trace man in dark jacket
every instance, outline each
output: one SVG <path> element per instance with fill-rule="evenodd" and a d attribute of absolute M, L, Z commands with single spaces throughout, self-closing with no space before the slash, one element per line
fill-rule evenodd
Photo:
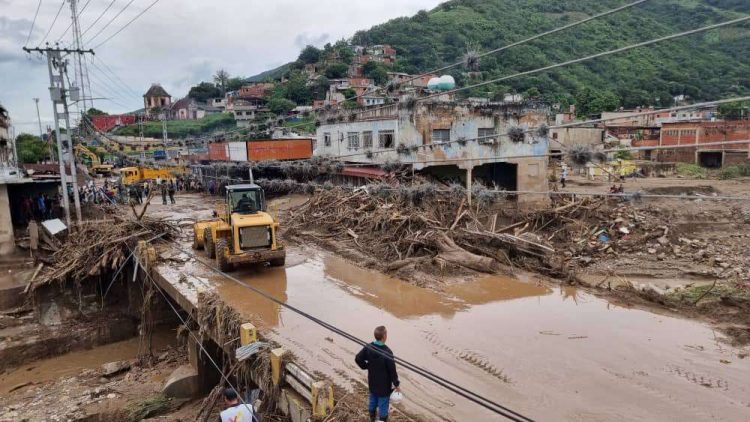
<path fill-rule="evenodd" d="M 383 326 L 378 326 L 374 332 L 375 341 L 363 348 L 355 357 L 355 361 L 360 368 L 368 370 L 369 404 L 368 410 L 371 422 L 376 420 L 376 409 L 381 422 L 387 422 L 390 396 L 394 389 L 400 391 L 398 377 L 392 351 L 385 344 L 387 337 L 387 329 Z"/>

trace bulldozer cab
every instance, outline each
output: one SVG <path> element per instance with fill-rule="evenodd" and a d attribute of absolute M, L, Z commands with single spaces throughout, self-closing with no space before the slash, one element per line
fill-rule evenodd
<path fill-rule="evenodd" d="M 264 193 L 262 189 L 258 185 L 252 184 L 244 184 L 242 185 L 230 185 L 226 187 L 227 197 L 227 208 L 230 213 L 245 214 L 255 214 L 266 209 Z"/>

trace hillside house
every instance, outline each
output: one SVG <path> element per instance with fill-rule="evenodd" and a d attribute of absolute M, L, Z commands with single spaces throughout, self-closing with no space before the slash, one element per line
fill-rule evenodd
<path fill-rule="evenodd" d="M 393 64 L 396 59 L 396 50 L 390 45 L 384 44 L 386 45 L 375 45 L 367 48 L 368 54 L 369 52 L 370 60 L 381 63 Z"/>
<path fill-rule="evenodd" d="M 496 186 L 500 189 L 542 191 L 547 190 L 547 164 L 548 138 L 533 131 L 513 140 L 493 134 L 506 134 L 509 129 L 517 127 L 528 130 L 548 123 L 549 106 L 529 103 L 518 104 L 490 103 L 480 106 L 473 106 L 467 103 L 439 102 L 419 102 L 412 109 L 398 104 L 359 111 L 352 115 L 338 115 L 333 111 L 322 119 L 316 133 L 315 155 L 337 157 L 351 163 L 382 165 L 388 162 L 399 162 L 440 179 L 470 183 L 479 181 L 488 186 Z M 533 195 L 523 195 L 517 199 L 524 202 L 544 200 Z"/>
<path fill-rule="evenodd" d="M 259 107 L 255 104 L 247 101 L 241 100 L 235 100 L 234 105 L 232 110 L 236 124 L 238 128 L 245 128 L 250 127 L 251 123 L 255 120 L 256 114 L 259 110 Z"/>
<path fill-rule="evenodd" d="M 243 100 L 256 101 L 264 101 L 268 95 L 268 91 L 274 88 L 274 84 L 270 83 L 256 83 L 254 84 L 244 85 L 240 88 L 238 97 Z"/>
<path fill-rule="evenodd" d="M 147 115 L 151 115 L 151 110 L 156 109 L 162 110 L 167 109 L 172 105 L 172 97 L 159 83 L 153 83 L 151 86 L 143 96 L 144 100 L 144 108 Z"/>

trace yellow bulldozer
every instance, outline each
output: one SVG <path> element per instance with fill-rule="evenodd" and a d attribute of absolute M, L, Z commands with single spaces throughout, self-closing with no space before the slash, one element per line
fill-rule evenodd
<path fill-rule="evenodd" d="M 75 155 L 79 157 L 89 168 L 92 173 L 97 174 L 101 174 L 105 176 L 109 176 L 112 174 L 114 166 L 111 164 L 102 164 L 97 154 L 94 153 L 87 148 L 77 143 L 74 147 Z"/>
<path fill-rule="evenodd" d="M 264 191 L 258 185 L 252 183 L 225 186 L 226 196 L 224 203 L 214 219 L 194 223 L 193 249 L 205 249 L 210 259 L 214 257 L 220 270 L 229 271 L 237 265 L 260 263 L 268 263 L 272 266 L 284 266 L 286 253 L 283 243 L 277 237 L 279 225 L 266 210 Z"/>

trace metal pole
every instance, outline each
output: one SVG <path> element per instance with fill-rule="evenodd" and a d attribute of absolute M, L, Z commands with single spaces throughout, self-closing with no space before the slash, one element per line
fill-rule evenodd
<path fill-rule="evenodd" d="M 50 93 L 53 105 L 53 110 L 55 129 L 58 156 L 58 160 L 61 182 L 63 205 L 67 225 L 70 230 L 71 224 L 70 210 L 67 187 L 65 166 L 63 160 L 62 143 L 60 134 L 59 121 L 57 109 L 57 102 L 52 91 L 58 86 L 56 86 L 53 74 L 52 65 L 53 56 L 59 56 L 59 52 L 53 52 L 47 51 L 48 69 L 50 81 Z"/>
<path fill-rule="evenodd" d="M 64 76 L 66 69 L 65 63 L 62 63 L 60 67 L 61 85 L 62 83 L 62 102 L 63 106 L 69 143 L 68 148 L 70 166 L 71 172 L 74 202 L 77 222 L 80 224 L 82 219 L 80 204 L 80 197 L 78 188 L 77 177 L 76 160 L 74 152 L 72 133 L 71 127 L 65 87 Z"/>
<path fill-rule="evenodd" d="M 79 51 L 81 50 L 80 29 L 78 19 L 77 4 L 77 0 L 70 0 L 71 14 L 73 35 L 76 49 L 79 50 L 74 59 L 74 68 L 75 78 L 78 84 L 83 105 L 82 115 L 81 118 L 85 115 L 88 110 L 86 99 L 86 94 L 84 88 L 84 73 L 82 59 L 83 53 Z"/>
<path fill-rule="evenodd" d="M 39 129 L 40 133 L 40 139 L 43 139 L 43 133 L 40 115 L 39 108 L 39 103 L 40 99 L 38 98 L 33 98 L 34 102 L 35 100 L 36 109 L 38 120 Z"/>

